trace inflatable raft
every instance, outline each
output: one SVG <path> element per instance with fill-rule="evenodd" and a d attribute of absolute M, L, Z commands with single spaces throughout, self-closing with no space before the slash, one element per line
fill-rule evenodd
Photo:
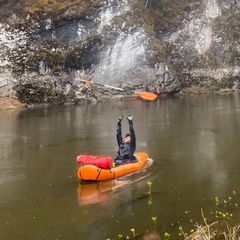
<path fill-rule="evenodd" d="M 94 165 L 88 164 L 82 165 L 78 170 L 77 175 L 78 179 L 82 180 L 91 181 L 101 181 L 115 179 L 138 171 L 145 168 L 147 166 L 148 156 L 145 152 L 139 152 L 134 154 L 137 160 L 136 162 L 126 164 L 117 166 L 110 169 L 104 169 Z"/>

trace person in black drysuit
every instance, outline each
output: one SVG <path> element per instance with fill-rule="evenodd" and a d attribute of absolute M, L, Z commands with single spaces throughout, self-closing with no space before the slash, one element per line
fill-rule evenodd
<path fill-rule="evenodd" d="M 136 162 L 137 161 L 135 155 L 134 157 L 134 153 L 136 149 L 136 139 L 135 132 L 133 126 L 133 120 L 132 122 L 133 117 L 134 116 L 130 115 L 127 117 L 129 125 L 129 129 L 130 133 L 128 133 L 125 135 L 125 139 L 123 140 L 122 136 L 122 132 L 121 123 L 123 116 L 119 118 L 117 125 L 117 132 L 116 136 L 119 149 L 118 150 L 118 154 L 115 160 L 114 159 L 115 166 L 116 166 L 132 162 Z"/>

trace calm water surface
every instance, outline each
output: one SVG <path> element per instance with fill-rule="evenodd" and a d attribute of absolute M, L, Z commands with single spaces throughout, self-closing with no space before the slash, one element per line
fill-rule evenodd
<path fill-rule="evenodd" d="M 201 208 L 209 221 L 215 221 L 215 195 L 221 202 L 225 199 L 232 198 L 222 210 L 233 214 L 233 222 L 238 224 L 240 216 L 239 208 L 234 203 L 240 203 L 240 192 L 239 188 L 240 176 L 240 94 L 191 96 L 177 99 L 161 99 L 154 101 L 131 100 L 83 106 L 75 106 L 17 111 L 0 111 L 0 226 L 0 239 L 29 240 L 48 239 L 52 240 L 81 239 L 118 239 L 118 234 L 133 236 L 130 229 L 135 228 L 136 232 L 143 233 L 154 228 L 152 217 L 157 217 L 157 230 L 162 234 L 166 232 L 177 232 L 180 225 L 188 232 L 196 222 L 202 223 Z M 107 155 L 114 157 L 117 151 L 117 146 L 115 138 L 116 122 L 120 114 L 126 116 L 131 112 L 134 116 L 134 124 L 137 137 L 137 151 L 146 151 L 154 161 L 151 167 L 139 173 L 120 179 L 108 182 L 87 184 L 79 183 L 76 177 L 78 165 L 75 158 L 80 154 Z M 152 182 L 152 199 L 145 195 L 149 189 L 148 181 Z M 127 120 L 123 119 L 123 133 L 128 131 Z"/>

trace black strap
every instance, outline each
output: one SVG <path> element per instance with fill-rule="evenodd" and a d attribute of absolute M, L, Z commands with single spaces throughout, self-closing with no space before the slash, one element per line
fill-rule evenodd
<path fill-rule="evenodd" d="M 114 172 L 113 179 L 115 179 L 115 172 L 113 168 L 113 174 Z M 110 172 L 112 172 L 112 169 L 110 169 Z"/>
<path fill-rule="evenodd" d="M 98 168 L 99 173 L 98 174 L 95 180 L 96 181 L 97 181 L 100 174 L 102 170 L 101 168 Z"/>
<path fill-rule="evenodd" d="M 84 180 L 82 176 L 81 171 L 83 167 L 84 166 L 82 166 L 79 171 L 80 175 L 80 178 Z"/>

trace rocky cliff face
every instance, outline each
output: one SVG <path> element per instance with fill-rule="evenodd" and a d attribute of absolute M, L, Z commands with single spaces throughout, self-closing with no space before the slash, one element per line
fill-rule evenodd
<path fill-rule="evenodd" d="M 240 54 L 239 50 L 240 42 L 240 2 L 234 1 L 203 0 L 202 5 L 202 11 L 193 14 L 194 12 L 190 13 L 187 19 L 184 20 L 182 25 L 177 32 L 172 33 L 168 36 L 163 36 L 163 42 L 167 50 L 168 49 L 172 49 L 168 53 L 170 57 L 170 63 L 179 74 L 180 75 L 179 80 L 182 86 L 199 86 L 206 87 L 209 89 L 232 88 L 234 89 L 239 88 L 240 72 Z"/>
<path fill-rule="evenodd" d="M 224 88 L 239 88 L 239 62 L 240 46 L 239 42 L 240 12 L 240 3 L 236 0 L 204 0 L 196 2 L 188 0 L 177 1 L 173 0 L 165 1 L 112 0 L 104 1 L 76 0 L 69 2 L 48 1 L 16 1 L 6 0 L 1 2 L 0 15 L 2 20 L 0 24 L 0 95 L 16 97 L 26 104 L 69 104 L 87 101 L 99 101 L 117 96 L 119 92 L 105 88 L 98 88 L 74 79 L 74 77 L 81 77 L 99 83 L 106 84 L 136 91 L 148 89 L 158 94 L 174 94 L 188 86 L 206 87 L 210 90 Z"/>

